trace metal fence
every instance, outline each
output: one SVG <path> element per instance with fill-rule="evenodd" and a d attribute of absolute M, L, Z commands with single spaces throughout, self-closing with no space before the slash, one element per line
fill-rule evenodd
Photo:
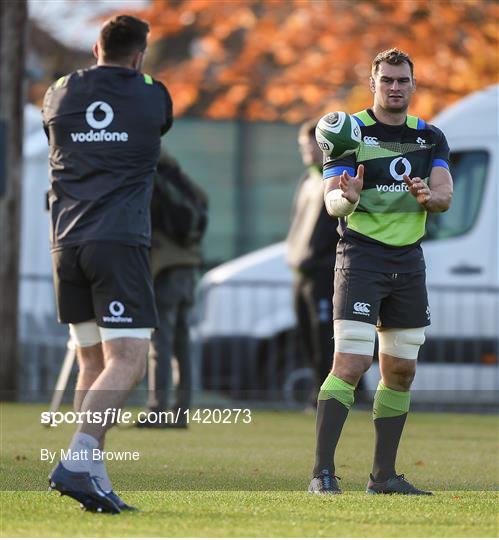
<path fill-rule="evenodd" d="M 300 351 L 292 305 L 292 290 L 290 282 L 266 282 L 245 280 L 200 286 L 193 314 L 191 328 L 195 399 L 197 405 L 205 405 L 223 400 L 243 400 L 262 406 L 283 407 L 304 406 L 312 400 L 316 385 L 313 371 Z M 429 287 L 429 297 L 433 308 L 432 325 L 428 330 L 426 343 L 420 350 L 418 372 L 413 387 L 413 403 L 496 406 L 499 387 L 499 339 L 497 329 L 499 325 L 499 289 Z M 52 295 L 50 278 L 24 276 L 21 282 L 31 290 L 33 313 L 21 313 L 21 363 L 19 371 L 18 398 L 23 401 L 47 401 L 51 398 L 66 351 L 68 339 L 67 327 L 57 324 L 54 310 L 47 310 L 47 289 Z M 369 399 L 379 380 L 377 361 L 362 379 L 362 388 Z M 146 384 L 144 380 L 132 399 L 137 403 L 145 403 Z M 76 371 L 74 366 L 65 399 L 70 399 Z"/>
<path fill-rule="evenodd" d="M 314 389 L 313 373 L 300 351 L 292 309 L 292 295 L 290 283 L 238 281 L 210 285 L 201 290 L 197 307 L 198 353 L 204 387 L 240 397 L 285 403 L 296 402 L 306 403 Z M 499 288 L 476 287 L 462 288 L 429 286 L 430 305 L 434 306 L 431 325 L 426 332 L 426 342 L 420 349 L 416 379 L 413 384 L 413 402 L 432 404 L 474 404 L 486 406 L 496 404 L 499 387 Z M 380 378 L 375 345 L 375 362 L 362 381 L 363 396 L 370 400 Z"/>

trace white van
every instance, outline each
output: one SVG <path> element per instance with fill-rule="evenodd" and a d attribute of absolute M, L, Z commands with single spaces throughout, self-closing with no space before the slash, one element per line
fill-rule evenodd
<path fill-rule="evenodd" d="M 427 332 L 427 341 L 420 353 L 418 375 L 413 386 L 415 390 L 432 391 L 432 400 L 438 390 L 441 399 L 492 402 L 499 387 L 499 220 L 498 216 L 499 200 L 498 178 L 499 174 L 499 85 L 494 85 L 466 97 L 439 114 L 431 122 L 443 130 L 451 147 L 451 168 L 454 181 L 454 195 L 451 209 L 446 213 L 430 215 L 423 247 L 427 266 L 427 282 L 433 321 Z M 222 351 L 227 358 L 241 353 L 241 341 L 248 341 L 256 352 L 272 346 L 276 350 L 288 342 L 279 338 L 291 333 L 295 323 L 292 301 L 292 275 L 285 262 L 285 244 L 281 243 L 257 251 L 217 267 L 203 277 L 199 291 L 201 299 L 197 316 L 196 336 L 204 353 L 203 364 L 211 362 L 210 353 L 214 346 L 219 357 Z M 366 387 L 374 390 L 379 379 L 378 369 L 374 366 L 365 376 Z M 223 372 L 214 376 L 218 386 L 223 387 L 224 364 L 204 368 Z M 271 369 L 286 370 L 279 364 L 286 361 L 286 351 L 281 352 Z M 285 384 L 293 373 L 284 373 L 278 384 Z M 297 364 L 302 374 L 305 367 Z"/>

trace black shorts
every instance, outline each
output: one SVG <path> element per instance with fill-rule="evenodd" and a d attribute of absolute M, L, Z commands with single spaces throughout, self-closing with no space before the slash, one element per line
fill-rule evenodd
<path fill-rule="evenodd" d="M 157 316 L 150 268 L 149 251 L 148 247 L 105 243 L 93 243 L 52 252 L 52 262 L 58 317 L 60 323 L 79 323 L 95 319 L 98 326 L 105 328 L 153 328 L 157 326 Z"/>
<path fill-rule="evenodd" d="M 416 328 L 431 325 L 425 280 L 425 271 L 395 274 L 349 269 L 335 269 L 333 308 L 333 319 L 338 319 L 360 321 L 388 328 Z"/>

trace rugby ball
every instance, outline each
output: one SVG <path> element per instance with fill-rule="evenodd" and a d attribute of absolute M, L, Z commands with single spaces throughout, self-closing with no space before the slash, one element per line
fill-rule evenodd
<path fill-rule="evenodd" d="M 315 134 L 317 143 L 326 156 L 334 158 L 339 158 L 355 152 L 361 141 L 361 130 L 355 118 L 351 115 L 341 111 L 336 112 L 331 112 L 321 117 L 316 127 Z"/>

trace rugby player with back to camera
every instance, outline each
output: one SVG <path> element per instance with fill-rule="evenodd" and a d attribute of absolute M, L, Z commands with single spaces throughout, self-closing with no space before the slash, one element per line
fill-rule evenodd
<path fill-rule="evenodd" d="M 417 358 L 430 318 L 425 281 L 425 263 L 420 243 L 424 234 L 427 212 L 444 212 L 450 207 L 453 188 L 449 167 L 449 149 L 444 134 L 437 128 L 406 112 L 416 87 L 411 58 L 397 48 L 378 53 L 372 64 L 370 87 L 374 100 L 372 108 L 346 117 L 359 125 L 361 140 L 356 152 L 337 159 L 326 158 L 323 175 L 325 205 L 330 215 L 340 218 L 341 238 L 337 247 L 333 303 L 335 352 L 332 370 L 322 385 L 318 400 L 316 434 L 316 457 L 309 492 L 321 495 L 341 493 L 334 463 L 334 454 L 342 428 L 354 399 L 354 390 L 362 375 L 372 364 L 376 331 L 379 339 L 379 363 L 381 378 L 374 398 L 373 411 L 375 434 L 374 464 L 367 485 L 367 494 L 432 495 L 429 491 L 420 490 L 396 473 L 395 464 L 398 446 L 409 409 L 411 384 L 415 375 Z M 317 137 L 319 144 L 327 150 L 327 129 L 321 131 L 319 122 Z"/>
<path fill-rule="evenodd" d="M 150 203 L 153 175 L 160 152 L 160 138 L 172 125 L 172 103 L 169 93 L 161 83 L 140 72 L 147 44 L 148 24 L 134 17 L 122 15 L 105 22 L 93 51 L 98 64 L 90 69 L 79 70 L 59 79 L 47 90 L 43 105 L 43 124 L 49 140 L 51 189 L 49 195 L 52 261 L 59 322 L 69 324 L 72 339 L 76 345 L 79 370 L 74 399 L 75 411 L 99 413 L 122 406 L 129 392 L 144 375 L 152 328 L 158 325 L 149 262 L 150 230 Z M 91 458 L 103 448 L 105 433 L 110 426 L 91 422 L 86 416 L 70 444 L 70 451 L 49 475 L 50 487 L 77 500 L 88 510 L 115 513 L 132 508 L 121 500 L 113 490 L 103 461 Z"/>

